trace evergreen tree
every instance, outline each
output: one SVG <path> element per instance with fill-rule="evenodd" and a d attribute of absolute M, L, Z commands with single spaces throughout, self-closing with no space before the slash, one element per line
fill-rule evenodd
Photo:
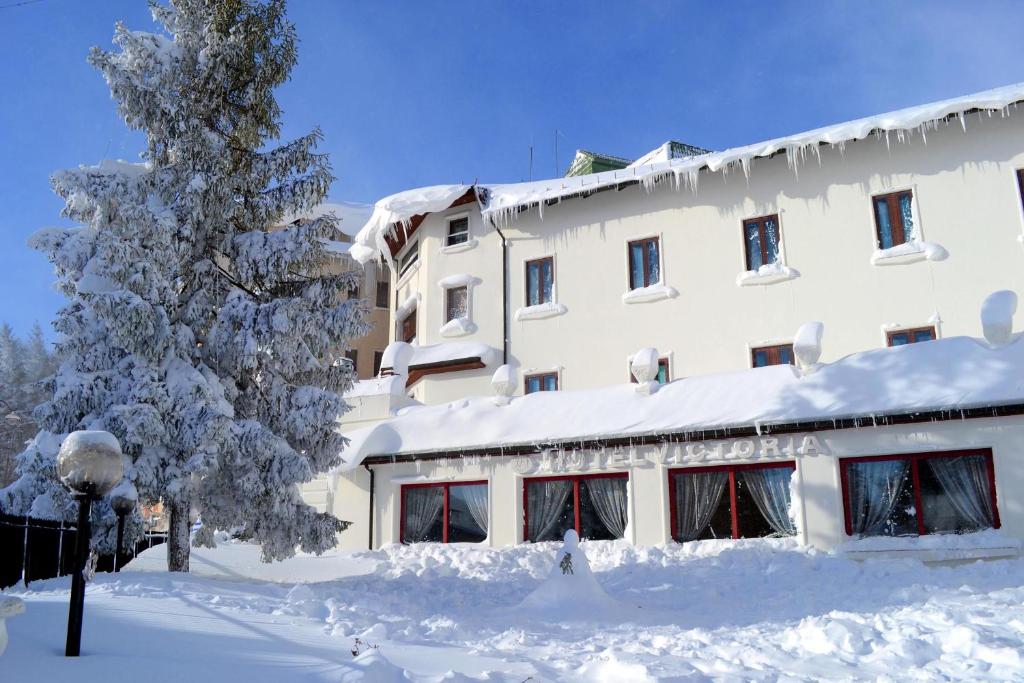
<path fill-rule="evenodd" d="M 163 500 L 170 510 L 169 570 L 188 571 L 189 512 L 197 512 L 205 523 L 198 541 L 212 543 L 212 529 L 243 526 L 268 560 L 330 548 L 347 524 L 302 502 L 297 486 L 338 463 L 344 442 L 335 422 L 347 408 L 340 396 L 355 378 L 350 365 L 341 359 L 348 340 L 366 332 L 360 301 L 345 299 L 355 274 L 324 275 L 330 257 L 322 241 L 337 234 L 336 219 L 330 215 L 278 229 L 284 216 L 306 213 L 322 201 L 332 179 L 327 159 L 316 152 L 319 131 L 277 147 L 281 113 L 273 94 L 295 65 L 295 31 L 285 17 L 283 0 L 175 0 L 169 6 L 150 4 L 163 32 L 143 33 L 116 26 L 114 52 L 94 48 L 88 59 L 103 74 L 127 126 L 145 132 L 147 143 L 142 165 L 114 162 L 57 172 L 51 182 L 65 201 L 65 215 L 83 224 L 80 228 L 42 230 L 31 240 L 55 265 L 60 288 L 70 301 L 58 315 L 60 367 L 53 382 L 53 396 L 36 411 L 44 429 L 56 435 L 83 428 L 108 430 L 118 437 L 131 463 L 126 472 L 145 500 Z M 36 443 L 36 453 L 22 461 L 25 478 L 49 457 Z"/>
<path fill-rule="evenodd" d="M 34 326 L 27 342 L 18 338 L 5 322 L 0 328 L 0 487 L 5 486 L 15 478 L 15 455 L 26 447 L 27 443 L 37 431 L 37 425 L 32 416 L 33 409 L 46 398 L 46 381 L 55 371 L 54 355 L 47 347 L 38 324 Z"/>

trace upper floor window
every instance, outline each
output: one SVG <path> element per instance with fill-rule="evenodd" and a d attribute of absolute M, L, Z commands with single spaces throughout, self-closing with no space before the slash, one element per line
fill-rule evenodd
<path fill-rule="evenodd" d="M 912 241 L 915 234 L 915 228 L 913 214 L 913 193 L 909 190 L 872 197 L 876 226 L 877 243 L 879 249 L 886 249 Z"/>
<path fill-rule="evenodd" d="M 796 535 L 796 528 L 790 516 L 790 482 L 796 464 L 789 462 L 760 465 L 744 465 L 675 469 L 669 471 L 670 515 L 672 539 L 682 542 L 702 539 L 747 538 Z"/>
<path fill-rule="evenodd" d="M 373 376 L 375 377 L 379 376 L 382 363 L 383 351 L 374 351 L 373 364 Z"/>
<path fill-rule="evenodd" d="M 400 340 L 407 343 L 411 343 L 416 338 L 417 334 L 416 309 L 412 309 L 400 322 Z"/>
<path fill-rule="evenodd" d="M 389 308 L 390 284 L 388 269 L 382 267 L 378 267 L 376 286 L 375 306 L 379 308 Z"/>
<path fill-rule="evenodd" d="M 553 258 L 547 257 L 526 262 L 526 306 L 532 306 L 553 302 Z"/>
<path fill-rule="evenodd" d="M 897 536 L 971 532 L 1000 526 L 996 500 L 994 474 L 991 451 L 987 450 L 964 451 L 847 458 L 840 459 L 840 473 L 847 534 L 861 536 Z"/>
<path fill-rule="evenodd" d="M 456 542 L 478 543 L 486 540 L 488 533 L 488 488 L 486 480 L 470 482 L 429 484 L 409 484 L 401 487 L 401 522 L 400 537 L 402 543 L 429 542 L 451 543 Z"/>
<path fill-rule="evenodd" d="M 755 271 L 764 265 L 776 263 L 779 257 L 779 223 L 777 214 L 744 220 L 743 224 L 746 259 L 746 267 L 748 271 Z"/>
<path fill-rule="evenodd" d="M 658 372 L 655 380 L 660 384 L 665 384 L 670 381 L 669 364 L 669 358 L 663 357 L 658 359 Z M 637 383 L 637 380 L 630 369 L 630 379 L 631 383 Z"/>
<path fill-rule="evenodd" d="M 902 330 L 895 330 L 887 332 L 887 345 L 891 347 L 904 345 L 914 343 L 936 340 L 935 328 L 931 326 L 919 328 Z"/>
<path fill-rule="evenodd" d="M 448 222 L 448 229 L 446 242 L 446 246 L 451 246 L 466 243 L 469 238 L 469 220 L 467 216 L 453 219 Z"/>
<path fill-rule="evenodd" d="M 752 365 L 754 368 L 775 365 L 793 364 L 794 360 L 792 343 L 777 345 L 752 348 L 751 352 L 752 356 Z"/>
<path fill-rule="evenodd" d="M 464 318 L 468 316 L 468 286 L 449 287 L 445 291 L 446 314 L 445 323 L 460 318 Z"/>
<path fill-rule="evenodd" d="M 524 482 L 524 540 L 529 542 L 552 541 L 560 540 L 568 529 L 575 529 L 580 538 L 602 540 L 623 539 L 628 517 L 627 473 L 528 478 Z"/>
<path fill-rule="evenodd" d="M 524 381 L 525 387 L 525 393 L 528 394 L 543 391 L 554 391 L 558 390 L 558 375 L 554 372 L 549 373 L 543 373 L 526 376 Z"/>
<path fill-rule="evenodd" d="M 409 245 L 409 246 L 401 258 L 399 265 L 399 278 L 403 275 L 418 262 L 418 240 Z"/>
<path fill-rule="evenodd" d="M 629 286 L 631 290 L 646 287 L 659 283 L 661 279 L 660 268 L 660 249 L 658 236 L 645 239 L 628 242 L 629 272 Z"/>

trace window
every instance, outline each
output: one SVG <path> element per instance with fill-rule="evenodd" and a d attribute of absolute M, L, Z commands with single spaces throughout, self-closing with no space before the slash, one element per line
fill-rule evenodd
<path fill-rule="evenodd" d="M 399 265 L 399 277 L 400 277 L 410 270 L 418 261 L 418 241 L 411 244 L 401 258 Z"/>
<path fill-rule="evenodd" d="M 752 367 L 756 368 L 774 365 L 794 364 L 793 348 L 791 343 L 769 346 L 752 348 L 751 352 L 752 358 Z"/>
<path fill-rule="evenodd" d="M 745 220 L 743 225 L 746 259 L 746 270 L 751 271 L 756 271 L 763 265 L 771 264 L 777 262 L 779 257 L 779 223 L 777 214 Z"/>
<path fill-rule="evenodd" d="M 360 298 L 360 283 L 361 285 L 359 278 L 354 276 L 349 282 L 347 288 L 347 295 L 349 299 L 356 299 Z"/>
<path fill-rule="evenodd" d="M 358 353 L 356 349 L 350 349 L 345 352 L 345 356 L 351 363 L 353 371 L 357 371 L 357 365 Z"/>
<path fill-rule="evenodd" d="M 412 309 L 400 323 L 400 340 L 410 344 L 415 339 L 417 334 L 416 319 L 416 309 Z"/>
<path fill-rule="evenodd" d="M 530 542 L 561 541 L 566 530 L 575 529 L 582 539 L 607 540 L 623 538 L 627 520 L 627 473 L 532 478 L 524 480 L 524 540 Z"/>
<path fill-rule="evenodd" d="M 661 279 L 659 253 L 659 238 L 655 237 L 629 242 L 628 246 L 629 266 L 629 286 L 631 290 L 645 287 L 659 283 Z"/>
<path fill-rule="evenodd" d="M 528 394 L 543 391 L 556 391 L 558 388 L 558 377 L 556 372 L 530 375 L 525 377 L 525 393 Z"/>
<path fill-rule="evenodd" d="M 526 306 L 533 306 L 553 302 L 553 258 L 549 257 L 526 262 Z"/>
<path fill-rule="evenodd" d="M 1016 172 L 1021 199 L 1023 206 L 1024 204 L 1024 169 L 1021 169 Z"/>
<path fill-rule="evenodd" d="M 980 450 L 848 458 L 840 459 L 840 472 L 847 534 L 853 536 L 897 536 L 971 532 L 1000 526 L 995 493 L 994 471 L 991 451 L 987 449 Z"/>
<path fill-rule="evenodd" d="M 931 326 L 927 327 L 902 330 L 887 331 L 887 345 L 890 347 L 935 340 L 936 336 L 934 327 Z"/>
<path fill-rule="evenodd" d="M 457 542 L 478 543 L 488 539 L 488 489 L 486 480 L 471 482 L 403 485 L 401 489 L 401 525 L 400 536 L 402 543 L 430 542 L 453 543 Z"/>
<path fill-rule="evenodd" d="M 675 469 L 669 471 L 671 533 L 674 540 L 681 542 L 705 539 L 726 538 L 736 539 L 775 536 L 792 536 L 796 532 L 794 522 L 789 518 L 790 498 L 790 482 L 796 464 L 789 462 L 780 463 Z"/>
<path fill-rule="evenodd" d="M 468 316 L 468 286 L 462 286 L 460 287 L 453 287 L 445 289 L 446 309 L 446 314 L 445 323 L 460 318 L 464 318 Z"/>
<path fill-rule="evenodd" d="M 665 384 L 670 381 L 669 366 L 669 359 L 664 357 L 658 359 L 658 373 L 656 379 L 659 384 Z M 630 369 L 629 374 L 631 383 L 637 383 L 637 380 Z"/>
<path fill-rule="evenodd" d="M 373 366 L 373 376 L 375 377 L 379 376 L 382 363 L 383 351 L 374 351 Z"/>
<path fill-rule="evenodd" d="M 910 190 L 872 197 L 873 201 L 877 235 L 877 241 L 879 249 L 887 249 L 914 240 L 913 199 L 913 194 Z"/>
<path fill-rule="evenodd" d="M 448 222 L 448 231 L 446 245 L 451 246 L 466 243 L 469 238 L 469 221 L 468 217 L 455 218 Z"/>
<path fill-rule="evenodd" d="M 379 268 L 378 277 L 376 283 L 376 289 L 375 304 L 377 308 L 388 308 L 390 295 L 389 290 L 390 286 L 390 282 L 387 275 L 387 270 L 383 268 Z"/>

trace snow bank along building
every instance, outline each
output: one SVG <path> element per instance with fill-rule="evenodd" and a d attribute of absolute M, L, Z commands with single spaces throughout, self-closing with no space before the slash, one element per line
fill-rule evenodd
<path fill-rule="evenodd" d="M 434 186 L 380 199 L 349 252 L 357 259 L 390 263 L 391 346 L 382 354 L 380 376 L 354 388 L 343 428 L 352 437 L 341 468 L 306 492 L 353 525 L 340 539 L 349 548 L 400 542 L 474 542 L 497 546 L 555 539 L 569 526 L 591 539 L 624 538 L 639 545 L 721 538 L 796 535 L 803 543 L 864 554 L 896 551 L 936 558 L 1012 555 L 1024 531 L 1024 470 L 1015 464 L 1024 446 L 1024 343 L 1011 331 L 1017 296 L 1024 283 L 1024 83 L 718 152 L 670 142 L 635 161 L 578 157 L 568 177 L 528 183 Z"/>

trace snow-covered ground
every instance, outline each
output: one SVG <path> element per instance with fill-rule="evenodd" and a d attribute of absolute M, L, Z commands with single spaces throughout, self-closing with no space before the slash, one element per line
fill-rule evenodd
<path fill-rule="evenodd" d="M 1006 560 L 951 566 L 926 566 L 914 560 L 875 560 L 863 563 L 795 547 L 789 540 L 713 541 L 640 549 L 621 542 L 583 543 L 595 576 L 617 608 L 557 612 L 519 605 L 551 571 L 558 545 L 538 544 L 500 550 L 436 545 L 393 547 L 374 552 L 333 552 L 321 558 L 298 557 L 278 565 L 259 565 L 257 549 L 239 542 L 194 552 L 192 575 L 171 575 L 160 570 L 162 548 L 151 549 L 120 575 L 101 575 L 88 587 L 82 659 L 69 661 L 62 656 L 69 580 L 56 579 L 6 591 L 27 600 L 27 612 L 9 621 L 11 645 L 0 661 L 0 681 L 257 681 L 521 681 L 773 680 L 1024 680 L 1024 560 Z M 353 648 L 369 651 L 354 658 Z"/>

